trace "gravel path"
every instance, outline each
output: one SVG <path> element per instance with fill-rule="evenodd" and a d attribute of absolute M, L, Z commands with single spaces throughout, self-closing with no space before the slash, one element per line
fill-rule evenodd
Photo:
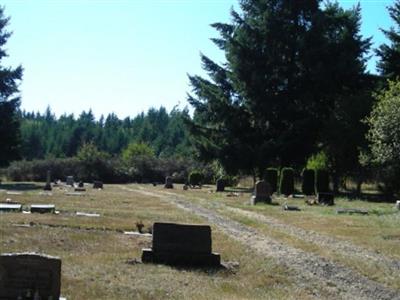
<path fill-rule="evenodd" d="M 255 250 L 261 254 L 273 258 L 280 264 L 284 265 L 293 270 L 295 284 L 308 290 L 317 284 L 318 288 L 313 290 L 314 295 L 318 298 L 322 297 L 336 299 L 400 299 L 400 291 L 390 289 L 357 273 L 350 269 L 326 259 L 318 255 L 301 250 L 282 243 L 267 236 L 248 226 L 246 226 L 228 218 L 220 215 L 216 212 L 186 200 L 181 196 L 171 193 L 149 191 L 145 189 L 136 190 L 123 187 L 123 189 L 159 198 L 164 201 L 172 203 L 180 208 L 195 214 L 204 218 L 230 236 L 234 239 Z M 323 295 L 319 294 L 319 290 L 323 290 Z"/>

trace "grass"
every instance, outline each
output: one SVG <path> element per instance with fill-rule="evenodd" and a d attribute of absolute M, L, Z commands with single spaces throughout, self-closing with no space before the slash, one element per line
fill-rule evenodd
<path fill-rule="evenodd" d="M 231 239 L 213 227 L 213 251 L 221 253 L 222 261 L 233 262 L 239 266 L 221 270 L 178 269 L 166 266 L 137 263 L 141 255 L 141 249 L 151 245 L 151 239 L 140 236 L 129 236 L 121 233 L 125 230 L 136 230 L 135 222 L 141 221 L 145 226 L 145 232 L 155 221 L 204 224 L 204 220 L 161 201 L 156 197 L 144 196 L 125 190 L 119 185 L 106 185 L 103 191 L 88 189 L 85 196 L 65 196 L 66 190 L 54 188 L 51 196 L 41 195 L 41 190 L 36 188 L 36 183 L 32 189 L 24 189 L 22 195 L 8 195 L 4 192 L 0 192 L 0 201 L 9 198 L 22 203 L 25 207 L 35 203 L 54 204 L 61 214 L 33 214 L 11 213 L 0 214 L 0 252 L 37 252 L 60 257 L 62 261 L 62 295 L 70 299 L 224 299 L 310 299 L 313 291 L 293 285 L 292 274 L 269 258 L 262 257 L 245 246 Z M 101 217 L 95 218 L 76 216 L 76 211 L 99 213 Z M 33 226 L 20 227 L 21 224 Z M 12 189 L 12 183 L 6 183 Z M 198 192 L 204 195 L 204 189 Z"/>

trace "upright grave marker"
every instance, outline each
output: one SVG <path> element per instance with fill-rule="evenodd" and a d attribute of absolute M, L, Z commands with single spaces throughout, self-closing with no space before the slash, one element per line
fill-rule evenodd
<path fill-rule="evenodd" d="M 257 181 L 255 187 L 254 194 L 251 199 L 251 204 L 254 205 L 259 202 L 270 203 L 271 203 L 270 192 L 269 184 L 266 181 L 262 180 L 261 181 Z"/>
<path fill-rule="evenodd" d="M 173 182 L 172 177 L 168 176 L 167 176 L 165 180 L 165 184 L 164 187 L 168 189 L 172 189 L 173 187 Z"/>
<path fill-rule="evenodd" d="M 225 188 L 225 180 L 222 178 L 218 178 L 216 181 L 216 192 L 224 192 Z"/>
<path fill-rule="evenodd" d="M 57 300 L 60 298 L 61 278 L 61 261 L 59 258 L 31 253 L 9 253 L 0 255 L 0 300 L 23 299 L 50 299 Z"/>
<path fill-rule="evenodd" d="M 172 265 L 197 266 L 204 266 L 215 267 L 220 266 L 220 255 L 212 252 L 211 227 L 206 225 L 192 225 L 168 223 L 154 223 L 153 228 L 152 249 L 143 249 L 142 256 L 142 261 L 146 263 L 162 263 Z"/>
<path fill-rule="evenodd" d="M 49 170 L 47 171 L 46 180 L 46 184 L 44 188 L 45 191 L 50 191 L 52 190 L 51 181 L 51 171 Z"/>
<path fill-rule="evenodd" d="M 66 185 L 74 186 L 74 177 L 72 176 L 67 176 L 66 179 Z"/>

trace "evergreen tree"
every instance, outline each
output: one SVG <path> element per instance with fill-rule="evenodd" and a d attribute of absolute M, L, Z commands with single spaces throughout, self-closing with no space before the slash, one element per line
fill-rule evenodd
<path fill-rule="evenodd" d="M 11 160 L 18 158 L 20 141 L 19 128 L 19 119 L 17 113 L 20 103 L 18 84 L 22 77 L 23 70 L 21 66 L 15 68 L 0 66 L 0 135 L 1 139 L 0 148 L 0 166 L 4 166 Z M 11 35 L 11 32 L 6 31 L 6 28 L 9 23 L 9 18 L 4 15 L 4 8 L 0 7 L 0 63 L 7 55 L 5 45 L 8 39 Z"/>
<path fill-rule="evenodd" d="M 389 30 L 381 29 L 384 34 L 389 40 L 391 44 L 389 45 L 383 44 L 378 48 L 376 52 L 380 59 L 377 65 L 378 69 L 382 75 L 390 79 L 394 79 L 398 76 L 400 76 L 400 1 L 396 0 L 392 6 L 388 8 L 389 14 L 391 18 L 395 23 L 395 27 L 390 28 Z"/>

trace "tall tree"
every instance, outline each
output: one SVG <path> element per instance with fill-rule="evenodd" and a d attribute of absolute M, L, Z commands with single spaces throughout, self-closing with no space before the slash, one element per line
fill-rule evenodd
<path fill-rule="evenodd" d="M 395 25 L 388 30 L 382 29 L 381 30 L 388 39 L 391 45 L 383 44 L 376 50 L 377 55 L 380 57 L 380 61 L 378 62 L 377 67 L 381 74 L 386 77 L 390 79 L 394 79 L 400 75 L 400 0 L 395 0 L 394 4 L 388 8 L 389 14 Z"/>
<path fill-rule="evenodd" d="M 337 14 L 337 8 L 329 3 L 324 11 L 320 6 L 320 1 L 260 0 L 242 0 L 240 3 L 242 14 L 232 11 L 232 24 L 219 23 L 211 25 L 220 32 L 220 38 L 212 40 L 225 54 L 227 62 L 221 66 L 202 54 L 202 66 L 208 72 L 209 80 L 198 76 L 189 76 L 193 92 L 187 99 L 195 109 L 194 121 L 188 122 L 197 147 L 203 159 L 210 160 L 217 158 L 228 171 L 234 172 L 239 170 L 261 175 L 266 166 L 275 164 L 286 165 L 294 165 L 303 164 L 306 157 L 313 151 L 323 120 L 329 117 L 334 107 L 334 96 L 346 89 L 344 83 L 358 76 L 362 71 L 363 60 L 352 52 L 350 58 L 340 51 L 350 50 L 350 46 L 364 46 L 351 44 L 348 49 L 341 44 L 354 37 L 357 32 L 346 35 L 346 30 L 354 29 L 345 14 Z M 357 49 L 362 57 L 364 49 Z"/>
<path fill-rule="evenodd" d="M 22 77 L 23 70 L 21 66 L 14 68 L 1 66 L 1 60 L 8 56 L 5 49 L 5 45 L 11 34 L 6 28 L 10 19 L 4 15 L 4 8 L 0 7 L 0 137 L 1 141 L 0 146 L 0 166 L 4 166 L 11 160 L 18 158 L 20 141 L 19 132 L 19 122 L 17 113 L 20 103 L 18 84 Z"/>

